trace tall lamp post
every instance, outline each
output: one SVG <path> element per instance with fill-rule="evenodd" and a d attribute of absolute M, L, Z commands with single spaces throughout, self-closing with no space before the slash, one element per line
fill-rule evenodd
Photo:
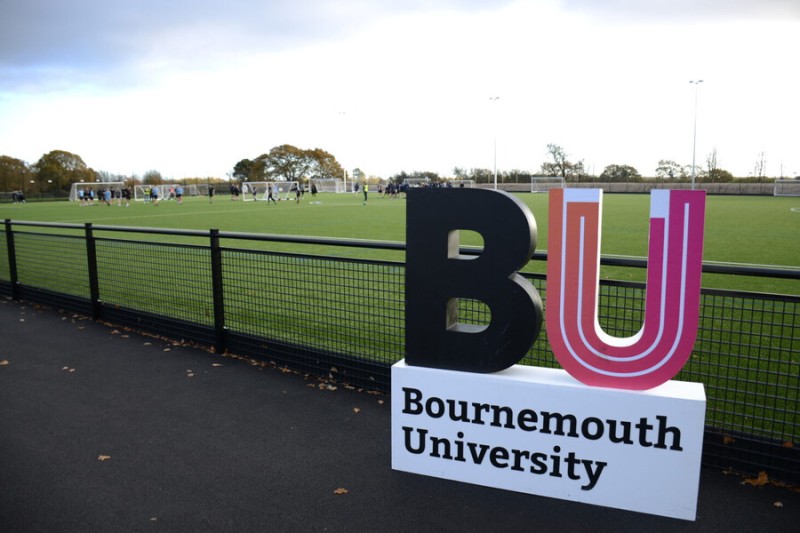
<path fill-rule="evenodd" d="M 496 111 L 494 114 L 494 177 L 494 189 L 497 190 L 497 136 Z M 499 100 L 499 96 L 494 96 L 489 98 L 489 100 L 495 103 Z"/>
<path fill-rule="evenodd" d="M 697 116 L 698 94 L 699 84 L 703 83 L 703 80 L 690 80 L 689 83 L 695 85 L 694 114 L 693 139 L 692 171 L 691 178 L 691 189 L 695 190 L 696 168 L 696 154 L 697 120 Z"/>

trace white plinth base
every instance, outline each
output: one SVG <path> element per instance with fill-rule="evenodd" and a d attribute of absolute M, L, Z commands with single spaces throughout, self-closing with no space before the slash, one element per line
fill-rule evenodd
<path fill-rule="evenodd" d="M 702 384 L 673 381 L 645 392 L 587 387 L 570 377 L 564 370 L 518 366 L 493 374 L 478 374 L 408 366 L 403 360 L 392 367 L 392 469 L 497 488 L 689 520 L 695 520 L 706 402 Z"/>

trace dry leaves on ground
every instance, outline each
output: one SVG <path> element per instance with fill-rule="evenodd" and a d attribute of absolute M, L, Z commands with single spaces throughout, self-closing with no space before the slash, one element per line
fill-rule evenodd
<path fill-rule="evenodd" d="M 0 366 L 8 366 L 10 364 L 8 360 L 4 360 L 0 361 Z"/>
<path fill-rule="evenodd" d="M 334 493 L 335 494 L 340 495 L 347 494 L 349 491 L 347 489 L 343 488 L 338 488 L 333 491 Z"/>
<path fill-rule="evenodd" d="M 102 455 L 102 454 L 98 456 L 98 461 L 106 461 L 111 459 L 111 456 L 107 455 Z"/>

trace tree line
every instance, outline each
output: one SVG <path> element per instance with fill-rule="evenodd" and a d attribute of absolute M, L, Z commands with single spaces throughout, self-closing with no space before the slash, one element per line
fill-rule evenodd
<path fill-rule="evenodd" d="M 0 191 L 22 190 L 28 193 L 64 193 L 69 190 L 72 183 L 122 181 L 132 185 L 136 183 L 157 184 L 167 181 L 158 170 L 149 170 L 141 176 L 124 176 L 90 168 L 79 155 L 61 150 L 54 150 L 45 154 L 33 165 L 7 155 L 0 156 Z M 303 149 L 284 143 L 251 159 L 242 159 L 235 164 L 229 176 L 238 181 L 303 181 L 320 178 L 344 178 L 347 173 L 332 154 L 320 148 Z M 566 182 L 598 181 L 603 182 L 637 182 L 645 179 L 635 167 L 625 164 L 610 164 L 597 176 L 587 173 L 583 160 L 574 160 L 561 145 L 547 144 L 547 159 L 537 171 L 518 170 L 497 170 L 498 183 L 528 183 L 533 176 L 563 177 Z M 402 171 L 388 178 L 396 183 L 411 178 L 426 178 L 435 183 L 449 178 L 473 180 L 477 183 L 493 183 L 496 174 L 491 169 L 454 167 L 451 176 L 441 176 L 437 173 L 428 171 Z M 705 159 L 704 164 L 694 166 L 695 180 L 700 183 L 718 183 L 734 181 L 734 175 L 719 167 L 716 148 Z M 671 160 L 660 160 L 655 170 L 655 178 L 664 181 L 688 181 L 692 175 L 692 166 L 679 164 Z M 761 151 L 752 172 L 741 181 L 765 181 L 766 155 Z M 186 184 L 217 183 L 225 180 L 220 177 L 195 177 L 179 180 Z M 366 174 L 356 168 L 349 178 L 366 178 Z"/>

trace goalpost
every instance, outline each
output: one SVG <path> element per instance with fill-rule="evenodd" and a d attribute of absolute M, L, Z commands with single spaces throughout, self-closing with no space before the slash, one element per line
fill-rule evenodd
<path fill-rule="evenodd" d="M 346 192 L 344 183 L 342 179 L 334 178 L 316 178 L 311 180 L 312 184 L 315 185 L 318 192 L 325 192 L 342 193 Z"/>
<path fill-rule="evenodd" d="M 555 177 L 535 176 L 531 178 L 531 193 L 536 193 L 547 192 L 552 189 L 559 188 L 564 188 L 565 184 L 564 178 L 560 177 Z"/>
<path fill-rule="evenodd" d="M 776 179 L 773 192 L 774 196 L 800 196 L 800 179 Z"/>
<path fill-rule="evenodd" d="M 94 192 L 94 199 L 99 199 L 99 193 L 107 189 L 114 191 L 121 190 L 124 186 L 124 182 L 76 182 L 71 185 L 69 196 L 69 201 L 80 201 L 80 195 L 79 191 L 83 191 L 85 194 Z"/>

